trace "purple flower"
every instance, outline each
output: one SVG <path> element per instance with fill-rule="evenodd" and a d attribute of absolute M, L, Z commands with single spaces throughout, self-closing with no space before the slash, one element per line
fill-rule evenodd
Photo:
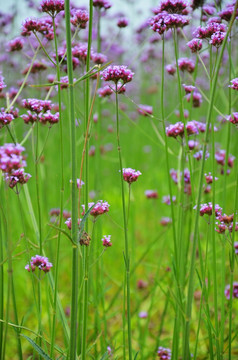
<path fill-rule="evenodd" d="M 77 26 L 82 29 L 85 29 L 88 21 L 89 19 L 89 13 L 87 11 L 83 10 L 73 10 L 73 16 L 71 20 L 72 25 Z"/>
<path fill-rule="evenodd" d="M 203 204 L 200 204 L 200 216 L 202 216 L 206 215 L 211 216 L 212 214 L 213 206 L 211 202 Z M 217 204 L 215 204 L 215 216 L 218 217 L 220 216 L 222 212 L 222 208 Z M 194 209 L 198 208 L 196 207 L 198 206 L 194 206 Z"/>
<path fill-rule="evenodd" d="M 139 312 L 138 316 L 140 317 L 138 318 L 144 319 L 148 317 L 148 312 L 144 311 L 140 311 L 142 312 Z"/>
<path fill-rule="evenodd" d="M 14 119 L 14 116 L 12 114 L 8 113 L 4 112 L 6 111 L 1 111 L 0 114 L 0 129 L 5 125 L 7 125 L 11 123 Z"/>
<path fill-rule="evenodd" d="M 170 64 L 165 67 L 165 68 L 167 72 L 171 75 L 174 75 L 175 71 L 176 73 L 176 68 L 171 64 Z"/>
<path fill-rule="evenodd" d="M 238 282 L 233 282 L 233 285 L 232 298 L 238 298 Z M 226 286 L 225 289 L 224 294 L 225 292 L 225 296 L 229 301 L 230 297 L 230 284 Z"/>
<path fill-rule="evenodd" d="M 144 116 L 152 115 L 153 113 L 153 107 L 148 105 L 144 105 L 140 104 L 137 110 L 139 114 L 143 115 Z"/>
<path fill-rule="evenodd" d="M 238 123 L 238 112 L 234 112 L 233 114 L 228 117 L 228 121 L 229 121 L 233 124 L 237 125 Z"/>
<path fill-rule="evenodd" d="M 165 348 L 160 346 L 158 349 L 157 354 L 160 360 L 170 360 L 171 358 L 171 350 L 169 348 Z"/>
<path fill-rule="evenodd" d="M 210 43 L 211 44 L 216 47 L 217 47 L 217 48 L 221 46 L 224 39 L 225 39 L 226 33 L 227 32 L 225 32 L 218 31 L 213 34 L 212 34 L 211 38 Z"/>
<path fill-rule="evenodd" d="M 113 91 L 111 87 L 107 85 L 106 85 L 103 87 L 98 89 L 98 93 L 100 97 L 105 97 L 109 96 L 113 94 Z"/>
<path fill-rule="evenodd" d="M 5 81 L 4 83 L 4 78 L 5 77 L 1 76 L 1 71 L 0 73 L 0 94 L 2 92 L 3 88 L 7 87 L 6 86 Z"/>
<path fill-rule="evenodd" d="M 110 6 L 112 6 L 110 2 L 106 0 L 93 0 L 93 5 L 94 7 L 98 7 L 99 9 L 103 9 L 107 10 L 108 9 L 112 7 Z"/>
<path fill-rule="evenodd" d="M 26 166 L 26 163 L 21 153 L 26 149 L 19 144 L 14 144 L 8 143 L 0 147 L 0 168 L 4 173 L 8 173 L 8 175 L 11 175 L 13 171 L 18 170 L 21 168 Z"/>
<path fill-rule="evenodd" d="M 124 28 L 128 26 L 128 22 L 129 23 L 127 18 L 120 18 L 119 20 L 118 18 L 117 25 L 119 28 Z"/>
<path fill-rule="evenodd" d="M 96 217 L 103 214 L 107 213 L 109 210 L 109 206 L 110 206 L 107 201 L 99 200 L 96 204 L 93 202 L 88 204 L 88 208 L 90 208 L 95 204 L 94 208 L 90 211 L 90 214 L 95 217 Z M 82 205 L 82 206 L 84 210 L 83 214 L 85 211 L 85 207 L 86 206 Z"/>
<path fill-rule="evenodd" d="M 60 12 L 64 10 L 64 0 L 42 0 L 40 4 L 41 11 L 44 12 L 48 13 L 50 16 L 54 17 Z"/>
<path fill-rule="evenodd" d="M 230 81 L 232 84 L 233 85 L 229 85 L 227 86 L 235 90 L 238 90 L 238 78 L 235 78 Z"/>
<path fill-rule="evenodd" d="M 42 112 L 45 112 L 52 109 L 52 105 L 53 106 L 50 100 L 42 100 L 31 98 L 27 98 L 29 99 L 23 99 L 22 102 L 22 106 L 27 109 L 38 114 Z"/>
<path fill-rule="evenodd" d="M 111 241 L 110 243 L 111 239 L 111 235 L 106 235 L 108 236 L 104 235 L 102 239 L 101 239 L 103 243 L 103 246 L 106 247 L 111 247 L 112 245 Z"/>
<path fill-rule="evenodd" d="M 18 37 L 12 40 L 7 43 L 7 50 L 10 52 L 19 51 L 23 48 L 24 42 L 22 38 Z"/>
<path fill-rule="evenodd" d="M 119 65 L 110 65 L 112 66 L 108 66 L 102 73 L 102 77 L 104 80 L 105 81 L 112 81 L 116 83 L 114 84 L 117 84 L 119 80 L 123 82 L 123 84 L 127 83 L 131 81 L 132 81 L 134 73 L 129 69 L 128 70 L 127 66 Z"/>
<path fill-rule="evenodd" d="M 31 258 L 30 265 L 28 263 L 25 267 L 25 268 L 28 272 L 33 271 L 38 267 L 39 270 L 41 270 L 46 273 L 49 272 L 53 265 L 49 262 L 47 257 L 42 256 L 38 255 L 35 255 L 35 256 Z"/>
<path fill-rule="evenodd" d="M 187 43 L 187 45 L 190 49 L 192 53 L 195 53 L 201 50 L 202 48 L 202 40 L 200 39 L 195 38 L 193 39 Z"/>
<path fill-rule="evenodd" d="M 24 172 L 24 169 L 19 169 L 11 172 L 11 175 L 6 174 L 5 179 L 5 180 L 8 184 L 8 186 L 12 189 L 18 184 L 24 185 L 24 184 L 28 182 L 28 181 L 31 177 L 31 175 L 27 173 Z"/>
<path fill-rule="evenodd" d="M 131 168 L 123 168 L 123 177 L 124 181 L 128 182 L 128 184 L 132 184 L 130 183 L 137 181 L 138 177 L 142 174 L 141 173 L 140 171 L 137 171 Z"/>
<path fill-rule="evenodd" d="M 178 60 L 178 66 L 181 71 L 186 71 L 190 73 L 193 73 L 195 69 L 195 64 L 193 60 L 188 58 L 181 58 L 179 59 Z"/>
<path fill-rule="evenodd" d="M 99 53 L 97 53 L 93 52 L 91 56 L 94 63 L 99 65 L 102 64 L 106 63 L 107 61 L 107 56 L 103 54 Z"/>
<path fill-rule="evenodd" d="M 145 193 L 146 198 L 149 199 L 157 199 L 158 197 L 158 191 L 156 190 L 146 190 Z"/>

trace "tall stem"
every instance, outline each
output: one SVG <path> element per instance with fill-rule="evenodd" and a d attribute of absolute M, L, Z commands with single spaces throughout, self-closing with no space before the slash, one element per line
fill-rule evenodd
<path fill-rule="evenodd" d="M 130 266 L 129 247 L 127 231 L 126 207 L 125 201 L 124 184 L 123 174 L 122 161 L 120 142 L 119 121 L 119 117 L 118 94 L 118 86 L 116 83 L 116 119 L 117 137 L 117 141 L 119 161 L 119 167 L 121 182 L 122 205 L 123 211 L 124 230 L 125 246 L 125 257 L 126 279 L 126 291 L 127 311 L 127 315 L 128 337 L 128 344 L 129 356 L 129 360 L 132 360 L 132 354 L 131 331 L 131 324 L 130 301 Z"/>
<path fill-rule="evenodd" d="M 62 221 L 63 209 L 64 187 L 64 158 L 63 135 L 62 111 L 61 100 L 61 88 L 58 84 L 58 95 L 59 117 L 59 121 L 60 143 L 60 161 L 61 177 L 60 200 L 60 209 L 59 226 L 61 229 Z M 55 272 L 55 286 L 54 290 L 53 309 L 52 331 L 50 356 L 53 357 L 54 346 L 55 342 L 55 333 L 56 321 L 57 301 L 58 281 L 59 259 L 60 246 L 61 236 L 61 231 L 59 231 L 58 234 L 56 251 Z M 55 41 L 56 64 L 57 80 L 60 83 L 60 66 L 58 56 L 58 48 L 56 32 L 55 19 L 53 16 L 54 41 Z"/>
<path fill-rule="evenodd" d="M 77 171 L 76 148 L 76 135 L 75 112 L 74 90 L 73 83 L 72 49 L 71 38 L 70 9 L 70 0 L 65 0 L 65 17 L 66 33 L 67 55 L 67 64 L 69 84 L 69 115 L 71 127 L 71 132 L 70 136 L 71 140 L 71 160 L 72 168 L 71 177 L 72 181 L 71 186 L 71 211 L 72 227 L 71 234 L 73 243 L 77 244 L 78 227 L 77 222 L 78 217 L 77 200 L 77 180 L 76 175 Z M 72 360 L 76 360 L 76 350 L 77 328 L 77 311 L 78 289 L 78 256 L 79 252 L 78 245 L 75 245 L 72 250 L 72 283 L 71 287 L 72 291 L 71 298 L 71 322 L 70 335 L 69 358 Z"/>

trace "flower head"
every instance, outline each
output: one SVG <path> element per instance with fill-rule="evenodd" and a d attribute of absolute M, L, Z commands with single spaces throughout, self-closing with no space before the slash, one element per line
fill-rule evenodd
<path fill-rule="evenodd" d="M 130 168 L 123 168 L 123 177 L 124 181 L 128 182 L 128 184 L 132 184 L 130 183 L 137 181 L 138 178 L 141 174 L 141 172 Z"/>
<path fill-rule="evenodd" d="M 170 360 L 171 358 L 171 350 L 169 348 L 165 348 L 160 346 L 158 349 L 157 354 L 160 360 Z"/>
<path fill-rule="evenodd" d="M 238 298 L 238 282 L 233 282 L 233 285 L 232 298 Z M 226 286 L 225 289 L 224 294 L 225 292 L 225 296 L 229 301 L 230 297 L 230 284 Z"/>
<path fill-rule="evenodd" d="M 42 0 L 40 4 L 41 11 L 44 12 L 48 13 L 50 16 L 54 17 L 60 12 L 64 10 L 64 0 Z"/>
<path fill-rule="evenodd" d="M 77 26 L 82 29 L 85 29 L 88 21 L 89 19 L 89 13 L 85 10 L 74 10 L 73 12 L 73 16 L 70 21 L 71 21 L 72 25 Z"/>
<path fill-rule="evenodd" d="M 112 245 L 111 241 L 110 241 L 111 239 L 111 235 L 106 235 L 108 236 L 104 235 L 102 239 L 101 238 L 104 247 L 111 247 Z"/>
<path fill-rule="evenodd" d="M 25 267 L 25 268 L 28 272 L 33 271 L 37 268 L 40 270 L 41 270 L 46 273 L 49 272 L 53 265 L 49 262 L 47 257 L 42 256 L 38 255 L 35 255 L 35 256 L 31 258 L 30 265 L 28 263 Z"/>
<path fill-rule="evenodd" d="M 195 53 L 201 50 L 202 48 L 202 40 L 200 39 L 195 38 L 193 39 L 187 43 L 187 45 L 190 49 L 192 53 Z"/>
<path fill-rule="evenodd" d="M 108 66 L 102 73 L 102 77 L 104 80 L 105 81 L 112 81 L 116 83 L 117 85 L 118 81 L 122 81 L 123 83 L 124 84 L 130 82 L 133 78 L 134 73 L 129 69 L 128 70 L 127 66 L 119 65 L 110 65 L 112 66 Z"/>

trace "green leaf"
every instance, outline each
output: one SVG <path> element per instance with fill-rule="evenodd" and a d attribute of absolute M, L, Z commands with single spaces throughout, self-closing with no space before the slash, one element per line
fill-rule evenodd
<path fill-rule="evenodd" d="M 64 234 L 65 236 L 69 238 L 69 239 L 73 244 L 73 241 L 70 235 L 64 230 L 52 224 L 48 224 L 49 226 Z"/>
<path fill-rule="evenodd" d="M 104 360 L 108 358 L 108 352 L 104 353 L 104 354 L 101 358 L 100 360 Z"/>
<path fill-rule="evenodd" d="M 135 356 L 134 359 L 135 360 L 136 360 L 139 353 L 139 351 L 138 351 Z"/>
<path fill-rule="evenodd" d="M 32 339 L 27 336 L 22 334 L 21 336 L 23 336 L 27 341 L 28 339 L 28 341 L 37 352 L 39 355 L 43 357 L 43 359 L 47 360 L 51 360 L 53 359 L 49 357 L 43 350 L 40 346 L 35 343 Z"/>

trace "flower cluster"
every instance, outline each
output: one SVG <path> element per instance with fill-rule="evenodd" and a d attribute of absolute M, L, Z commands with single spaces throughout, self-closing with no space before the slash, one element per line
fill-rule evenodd
<path fill-rule="evenodd" d="M 216 176 L 215 178 L 211 175 L 210 171 L 209 174 L 205 174 L 206 183 L 209 184 L 213 183 L 213 180 L 217 181 L 218 179 Z"/>
<path fill-rule="evenodd" d="M 152 115 L 153 113 L 153 107 L 148 105 L 144 105 L 140 104 L 137 110 L 139 114 L 143 115 L 144 116 Z"/>
<path fill-rule="evenodd" d="M 195 63 L 192 59 L 186 58 L 179 58 L 178 61 L 178 66 L 181 71 L 187 71 L 189 73 L 193 73 L 195 69 Z"/>
<path fill-rule="evenodd" d="M 238 282 L 233 282 L 232 297 L 233 298 L 238 298 Z M 225 289 L 224 293 L 226 298 L 229 300 L 230 298 L 230 284 L 226 286 Z"/>
<path fill-rule="evenodd" d="M 53 265 L 49 262 L 47 257 L 42 256 L 38 255 L 35 255 L 35 256 L 31 258 L 30 265 L 28 263 L 25 267 L 25 268 L 29 273 L 30 271 L 34 272 L 37 267 L 40 271 L 41 270 L 46 273 L 49 272 Z"/>
<path fill-rule="evenodd" d="M 238 112 L 234 112 L 233 114 L 228 117 L 228 121 L 229 121 L 233 124 L 237 125 L 238 123 Z"/>
<path fill-rule="evenodd" d="M 40 4 L 41 11 L 44 12 L 48 13 L 50 16 L 54 17 L 60 12 L 64 10 L 64 0 L 42 0 Z"/>
<path fill-rule="evenodd" d="M 7 50 L 10 52 L 18 51 L 22 50 L 23 46 L 24 46 L 24 42 L 22 38 L 18 37 L 8 42 L 7 46 Z"/>
<path fill-rule="evenodd" d="M 235 78 L 230 81 L 232 85 L 227 86 L 231 88 L 234 90 L 238 90 L 238 78 Z"/>
<path fill-rule="evenodd" d="M 37 18 L 26 18 L 22 26 L 22 31 L 21 35 L 24 36 L 30 36 L 32 32 L 33 33 L 39 32 L 41 34 L 48 40 L 53 40 L 54 37 L 53 24 L 52 18 L 50 16 L 46 16 L 39 19 Z"/>
<path fill-rule="evenodd" d="M 197 38 L 193 38 L 192 40 L 187 43 L 187 45 L 190 49 L 192 53 L 196 53 L 202 49 L 202 40 Z"/>
<path fill-rule="evenodd" d="M 93 202 L 88 203 L 88 208 L 89 210 L 92 206 L 93 207 L 91 211 L 90 210 L 90 215 L 96 217 L 103 214 L 107 213 L 109 210 L 109 206 L 108 202 L 102 200 L 98 200 L 96 204 Z M 83 211 L 82 215 L 86 214 L 85 213 L 85 205 L 82 205 Z"/>
<path fill-rule="evenodd" d="M 166 127 L 166 134 L 168 137 L 172 137 L 177 138 L 178 136 L 183 137 L 184 135 L 184 124 L 181 122 L 177 122 L 177 123 L 169 125 L 170 126 Z M 189 121 L 186 126 L 187 134 L 190 135 L 197 134 L 205 132 L 206 126 L 206 125 L 200 122 L 193 120 L 194 121 Z"/>
<path fill-rule="evenodd" d="M 71 20 L 70 20 L 72 25 L 76 26 L 82 29 L 85 29 L 88 21 L 89 21 L 89 14 L 86 10 L 82 10 L 78 9 L 80 10 L 73 10 L 73 12 Z"/>
<path fill-rule="evenodd" d="M 0 147 L 0 168 L 4 174 L 5 180 L 8 184 L 10 188 L 14 188 L 18 184 L 22 185 L 26 183 L 32 175 L 25 173 L 23 168 L 27 165 L 22 154 L 25 148 L 18 144 L 13 144 L 9 143 L 11 144 L 6 144 Z"/>
<path fill-rule="evenodd" d="M 5 81 L 4 83 L 4 78 L 1 74 L 1 71 L 0 74 L 0 94 L 2 91 L 6 86 Z"/>
<path fill-rule="evenodd" d="M 210 216 L 212 215 L 213 205 L 210 201 L 207 205 L 207 203 L 203 204 L 200 204 L 200 216 L 202 216 L 206 215 Z M 222 214 L 222 208 L 217 204 L 216 203 L 214 208 L 215 212 L 215 216 L 218 217 Z M 194 209 L 198 208 L 196 207 L 198 206 L 194 206 Z"/>
<path fill-rule="evenodd" d="M 171 350 L 169 348 L 165 348 L 160 346 L 158 349 L 157 354 L 160 360 L 170 360 L 171 358 Z"/>
<path fill-rule="evenodd" d="M 129 23 L 127 18 L 123 17 L 124 18 L 119 18 L 117 22 L 117 26 L 120 28 L 124 28 L 128 26 L 128 22 Z"/>
<path fill-rule="evenodd" d="M 214 21 L 209 21 L 206 27 L 199 26 L 195 31 L 194 34 L 197 37 L 195 38 L 204 39 L 211 39 L 214 34 L 219 33 L 226 33 L 227 29 L 227 26 L 224 24 Z"/>
<path fill-rule="evenodd" d="M 151 199 L 157 199 L 158 197 L 158 191 L 156 190 L 146 190 L 145 193 L 146 198 Z"/>
<path fill-rule="evenodd" d="M 49 100 L 44 100 L 34 99 L 28 98 L 30 99 L 23 99 L 22 102 L 22 106 L 27 109 L 29 109 L 26 114 L 25 114 L 21 116 L 26 124 L 35 122 L 38 120 L 40 123 L 45 124 L 50 123 L 48 124 L 52 125 L 59 122 L 59 113 L 52 114 L 50 111 L 52 109 L 53 105 L 51 101 Z"/>
<path fill-rule="evenodd" d="M 104 247 L 110 247 L 112 246 L 111 239 L 111 235 L 106 235 L 108 236 L 104 235 L 102 239 L 101 238 Z"/>
<path fill-rule="evenodd" d="M 125 66 L 115 65 L 110 65 L 112 66 L 108 66 L 102 73 L 102 77 L 104 80 L 105 81 L 113 81 L 116 85 L 120 80 L 124 84 L 129 82 L 132 81 L 134 73 L 129 69 Z"/>
<path fill-rule="evenodd" d="M 112 6 L 110 2 L 106 0 L 93 0 L 93 5 L 94 7 L 98 7 L 99 9 L 103 9 L 107 10 L 108 9 L 112 7 L 110 6 Z"/>
<path fill-rule="evenodd" d="M 137 181 L 138 177 L 142 174 L 141 173 L 140 171 L 137 171 L 131 168 L 123 168 L 123 176 L 124 182 L 125 180 L 128 184 L 132 184 L 130 183 Z"/>
<path fill-rule="evenodd" d="M 12 114 L 8 113 L 7 113 L 4 111 L 0 111 L 0 129 L 4 126 L 9 124 L 13 121 L 11 120 L 14 120 L 14 116 Z"/>
<path fill-rule="evenodd" d="M 215 160 L 216 158 L 217 163 L 223 166 L 225 166 L 226 156 L 226 151 L 221 149 L 217 151 L 216 150 L 215 156 Z M 228 157 L 228 158 L 227 162 L 229 167 L 232 168 L 233 168 L 234 164 L 235 157 L 234 156 L 230 154 Z"/>

